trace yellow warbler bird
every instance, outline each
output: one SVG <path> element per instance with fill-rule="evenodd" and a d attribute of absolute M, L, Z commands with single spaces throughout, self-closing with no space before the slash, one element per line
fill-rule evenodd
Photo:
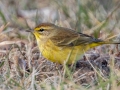
<path fill-rule="evenodd" d="M 62 27 L 60 27 L 50 23 L 41 23 L 41 24 L 34 28 L 33 34 L 35 35 L 39 49 L 40 49 L 40 51 L 45 58 L 53 62 L 55 62 L 61 64 L 68 63 L 66 64 L 71 64 L 75 63 L 75 61 L 80 59 L 80 58 L 84 53 L 86 51 L 94 47 L 104 44 L 120 44 L 120 43 L 114 42 L 109 42 L 103 41 L 99 39 L 97 39 L 85 34 L 79 33 L 77 31 L 70 29 Z"/>

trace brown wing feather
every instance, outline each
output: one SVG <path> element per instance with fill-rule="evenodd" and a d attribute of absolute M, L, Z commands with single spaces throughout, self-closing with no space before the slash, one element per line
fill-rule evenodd
<path fill-rule="evenodd" d="M 102 40 L 95 38 L 91 36 L 85 34 L 79 33 L 79 35 L 80 37 L 73 42 L 71 43 L 74 43 L 75 46 L 82 44 L 89 44 L 95 42 L 93 43 L 102 42 Z"/>
<path fill-rule="evenodd" d="M 55 33 L 58 33 L 54 36 L 50 38 L 53 43 L 58 46 L 68 46 L 77 39 L 79 38 L 79 34 L 76 32 L 70 29 L 59 27 L 58 31 L 59 29 L 59 31 Z M 67 34 L 64 34 L 65 33 Z M 59 37 L 58 38 L 58 36 L 59 36 Z"/>
<path fill-rule="evenodd" d="M 101 42 L 101 40 L 99 39 L 97 39 L 85 34 L 79 33 L 75 31 L 70 29 L 58 27 L 60 28 L 57 30 L 61 30 L 57 32 L 57 35 L 52 37 L 51 40 L 55 45 L 60 46 L 77 46 L 81 44 L 89 44 L 93 42 Z M 65 32 L 66 34 L 67 35 L 64 34 Z"/>

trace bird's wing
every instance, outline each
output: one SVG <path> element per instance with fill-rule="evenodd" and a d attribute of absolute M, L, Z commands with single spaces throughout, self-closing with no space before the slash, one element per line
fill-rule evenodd
<path fill-rule="evenodd" d="M 97 42 L 95 43 L 99 42 L 103 41 L 102 40 L 94 38 L 88 35 L 76 32 L 74 30 L 70 30 L 68 33 L 68 31 L 64 31 L 60 32 L 55 36 L 52 37 L 51 40 L 55 45 L 60 46 L 77 46 L 81 44 L 85 45 L 83 44 L 89 44 L 93 42 Z M 67 34 L 64 34 L 65 33 Z"/>
<path fill-rule="evenodd" d="M 85 34 L 79 33 L 79 37 L 80 36 L 77 40 L 74 41 L 75 45 L 85 44 L 89 44 L 95 42 L 93 43 L 102 42 L 102 40 L 95 38 L 91 36 Z"/>

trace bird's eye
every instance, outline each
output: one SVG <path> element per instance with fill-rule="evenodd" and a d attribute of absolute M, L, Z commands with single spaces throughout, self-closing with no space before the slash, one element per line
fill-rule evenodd
<path fill-rule="evenodd" d="M 42 28 L 38 31 L 43 32 L 45 30 Z"/>

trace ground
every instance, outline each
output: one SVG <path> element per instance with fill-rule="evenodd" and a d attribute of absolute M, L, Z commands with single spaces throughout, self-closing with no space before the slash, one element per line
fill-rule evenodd
<path fill-rule="evenodd" d="M 24 0 L 1 0 L 0 3 L 0 90 L 17 90 L 15 89 L 24 90 L 81 90 L 119 90 L 120 86 L 120 46 L 116 44 L 117 45 L 104 45 L 96 47 L 84 53 L 82 58 L 73 65 L 62 65 L 51 62 L 43 57 L 37 46 L 36 41 L 34 37 L 30 32 L 25 31 L 33 28 L 40 23 L 45 22 L 50 22 L 57 25 L 73 29 L 100 39 L 108 41 L 120 42 L 120 37 L 119 33 L 120 29 L 120 23 L 119 21 L 120 17 L 119 12 L 120 14 L 120 4 L 119 0 L 94 0 L 94 2 L 91 0 L 75 0 L 71 1 L 65 0 Z"/>

